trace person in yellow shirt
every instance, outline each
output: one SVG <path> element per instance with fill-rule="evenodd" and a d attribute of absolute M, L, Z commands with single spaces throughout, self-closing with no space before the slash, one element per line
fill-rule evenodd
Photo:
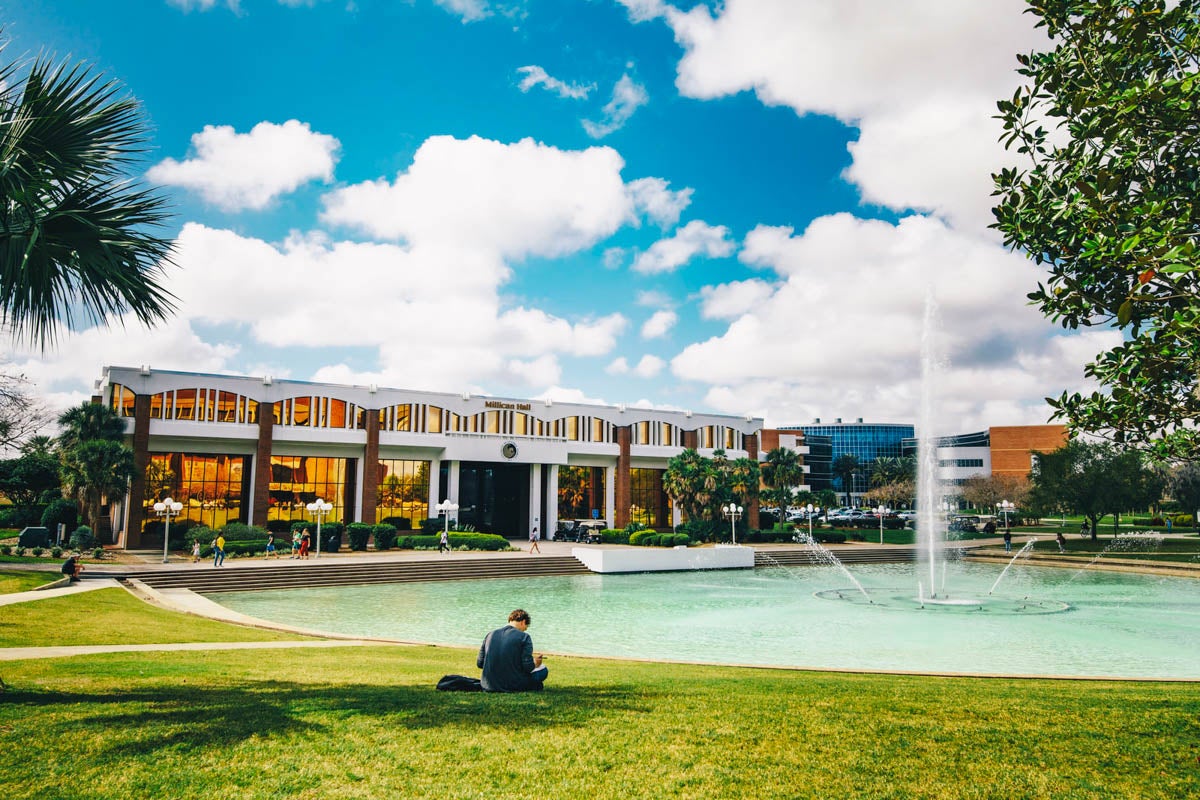
<path fill-rule="evenodd" d="M 224 536 L 219 533 L 213 544 L 214 567 L 222 566 L 225 556 L 225 546 L 226 542 Z"/>

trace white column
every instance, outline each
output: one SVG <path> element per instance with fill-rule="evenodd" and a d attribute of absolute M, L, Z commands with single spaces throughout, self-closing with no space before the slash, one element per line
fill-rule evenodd
<path fill-rule="evenodd" d="M 682 521 L 682 515 L 681 510 L 677 504 L 672 504 L 672 510 L 671 512 L 673 528 L 677 528 Z"/>
<path fill-rule="evenodd" d="M 547 493 L 546 504 L 545 534 L 546 538 L 552 538 L 556 530 L 558 517 L 558 477 L 559 465 L 548 465 L 549 472 L 546 489 Z"/>
<path fill-rule="evenodd" d="M 611 527 L 615 524 L 615 478 L 616 466 L 605 467 L 605 486 L 606 490 L 605 499 L 605 512 L 606 526 Z"/>
<path fill-rule="evenodd" d="M 541 484 L 542 464 L 531 464 L 529 474 L 529 514 L 530 526 L 537 525 L 542 538 L 548 538 L 548 532 L 540 517 L 541 499 Z"/>

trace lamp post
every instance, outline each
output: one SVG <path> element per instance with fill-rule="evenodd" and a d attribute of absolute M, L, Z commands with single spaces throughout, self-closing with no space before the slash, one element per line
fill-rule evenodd
<path fill-rule="evenodd" d="M 178 516 L 183 508 L 183 504 L 168 496 L 165 500 L 154 503 L 153 508 L 156 515 L 165 519 L 163 557 L 163 564 L 168 563 L 169 529 L 171 516 Z"/>
<path fill-rule="evenodd" d="M 1014 503 L 1003 499 L 998 505 L 998 507 L 1004 515 L 1005 529 L 1009 530 L 1009 520 L 1008 516 L 1016 507 Z"/>
<path fill-rule="evenodd" d="M 319 558 L 321 550 L 321 525 L 322 517 L 333 509 L 333 505 L 319 498 L 317 500 L 306 505 L 307 510 L 315 516 L 317 524 L 316 539 L 316 552 L 315 557 Z"/>
<path fill-rule="evenodd" d="M 820 513 L 820 507 L 808 503 L 805 508 L 807 518 L 809 531 L 809 541 L 813 542 L 812 530 L 813 532 L 813 520 L 814 516 Z"/>
<path fill-rule="evenodd" d="M 722 511 L 725 516 L 731 520 L 731 528 L 732 544 L 736 546 L 736 522 L 743 514 L 744 508 L 731 502 L 726 506 L 722 506 Z"/>
<path fill-rule="evenodd" d="M 875 510 L 879 517 L 880 533 L 880 544 L 884 544 L 884 515 L 888 510 L 885 505 L 880 504 Z"/>
<path fill-rule="evenodd" d="M 459 505 L 447 499 L 435 505 L 435 509 L 440 515 L 445 514 L 444 527 L 444 531 L 448 538 L 448 527 L 450 514 L 459 510 Z"/>

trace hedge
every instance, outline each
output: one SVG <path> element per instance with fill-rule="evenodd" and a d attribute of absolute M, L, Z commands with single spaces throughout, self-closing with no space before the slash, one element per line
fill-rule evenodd
<path fill-rule="evenodd" d="M 396 527 L 389 523 L 380 523 L 372 527 L 375 549 L 381 551 L 390 549 L 396 546 L 398 536 Z"/>
<path fill-rule="evenodd" d="M 451 548 L 464 548 L 472 550 L 498 551 L 511 549 L 508 540 L 501 536 L 493 534 L 458 532 L 451 531 L 448 538 Z M 402 549 L 434 549 L 439 545 L 440 536 L 430 535 L 407 535 L 398 537 L 397 546 Z"/>

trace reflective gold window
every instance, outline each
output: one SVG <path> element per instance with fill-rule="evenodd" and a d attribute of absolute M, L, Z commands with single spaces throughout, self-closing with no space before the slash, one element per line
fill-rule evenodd
<path fill-rule="evenodd" d="M 147 524 L 156 520 L 152 504 L 169 496 L 184 504 L 179 517 L 216 529 L 230 522 L 243 521 L 244 496 L 248 490 L 244 469 L 246 456 L 172 453 L 151 453 L 145 472 L 146 498 L 144 508 L 144 518 Z"/>
<path fill-rule="evenodd" d="M 191 420 L 195 418 L 195 411 L 197 399 L 197 390 L 193 389 L 180 389 L 175 391 L 174 413 L 173 416 L 175 420 Z"/>
<path fill-rule="evenodd" d="M 312 517 L 305 507 L 319 498 L 334 506 L 325 519 L 332 521 L 344 520 L 346 512 L 347 483 L 353 476 L 353 459 L 317 457 L 272 456 L 270 465 L 269 502 L 268 519 L 308 520 Z"/>
<path fill-rule="evenodd" d="M 442 433 L 442 416 L 443 410 L 439 407 L 431 405 L 426 407 L 426 431 L 430 433 Z"/>
<path fill-rule="evenodd" d="M 429 478 L 430 462 L 413 460 L 380 460 L 378 464 L 377 481 L 377 509 L 375 522 L 381 522 L 390 517 L 402 517 L 410 520 L 410 527 L 416 529 L 420 527 L 420 522 L 429 517 Z"/>

